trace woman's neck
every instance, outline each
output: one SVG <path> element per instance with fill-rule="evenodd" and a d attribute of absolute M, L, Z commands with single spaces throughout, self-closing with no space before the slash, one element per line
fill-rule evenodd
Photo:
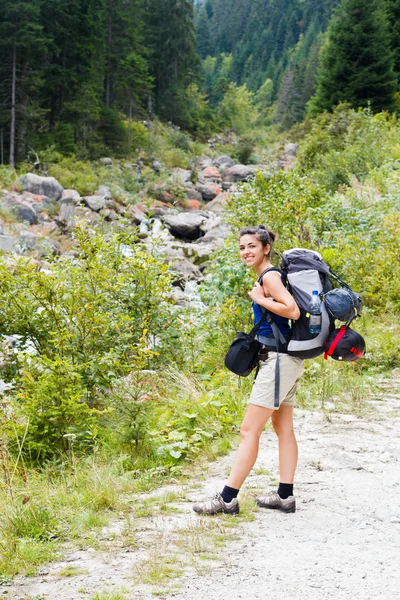
<path fill-rule="evenodd" d="M 258 277 L 267 269 L 271 267 L 273 267 L 272 263 L 267 259 L 255 267 L 255 269 L 254 269 Z"/>

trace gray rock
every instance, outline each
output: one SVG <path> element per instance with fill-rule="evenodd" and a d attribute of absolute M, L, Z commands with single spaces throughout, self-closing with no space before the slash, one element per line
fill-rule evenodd
<path fill-rule="evenodd" d="M 75 202 L 79 202 L 81 197 L 80 196 L 79 192 L 73 189 L 64 189 L 63 192 L 61 199 L 62 200 L 66 198 L 74 200 Z"/>
<path fill-rule="evenodd" d="M 72 224 L 75 210 L 75 202 L 73 198 L 69 197 L 61 198 L 60 207 L 59 220 L 65 223 L 69 226 Z"/>
<path fill-rule="evenodd" d="M 0 235 L 4 235 L 4 229 L 3 224 L 4 223 L 0 222 Z"/>
<path fill-rule="evenodd" d="M 200 238 L 202 234 L 200 227 L 208 218 L 205 214 L 193 211 L 194 212 L 183 212 L 179 214 L 165 217 L 164 221 L 173 236 L 179 238 L 192 240 Z"/>
<path fill-rule="evenodd" d="M 219 186 L 215 185 L 208 185 L 200 183 L 199 182 L 196 186 L 196 190 L 201 194 L 202 198 L 205 202 L 209 202 L 213 200 L 218 194 L 220 189 L 221 189 Z"/>
<path fill-rule="evenodd" d="M 233 159 L 228 156 L 221 156 L 219 157 L 213 161 L 213 163 L 216 167 L 225 169 L 234 166 L 235 162 L 234 163 Z"/>
<path fill-rule="evenodd" d="M 225 208 L 227 204 L 228 198 L 228 194 L 224 192 L 222 192 L 211 202 L 207 204 L 207 210 L 209 210 L 217 214 L 222 214 L 225 210 Z"/>
<path fill-rule="evenodd" d="M 156 159 L 152 161 L 152 167 L 155 173 L 158 174 L 160 173 L 162 166 L 161 162 L 158 160 Z"/>
<path fill-rule="evenodd" d="M 31 225 L 38 223 L 38 218 L 36 212 L 31 205 L 25 202 L 21 202 L 16 208 L 17 218 L 21 221 L 27 221 Z"/>
<path fill-rule="evenodd" d="M 203 197 L 201 193 L 197 190 L 192 188 L 187 188 L 186 187 L 185 192 L 189 200 L 195 200 L 201 202 L 203 201 Z"/>
<path fill-rule="evenodd" d="M 106 199 L 102 196 L 98 195 L 94 195 L 92 196 L 86 196 L 82 198 L 82 202 L 87 206 L 94 212 L 98 212 L 106 206 Z"/>
<path fill-rule="evenodd" d="M 229 168 L 224 170 L 224 180 L 228 182 L 246 181 L 254 177 L 254 171 L 248 166 L 240 164 L 237 164 Z"/>
<path fill-rule="evenodd" d="M 97 195 L 104 197 L 106 200 L 110 200 L 112 199 L 112 195 L 109 187 L 104 185 L 102 185 L 98 187 Z"/>
<path fill-rule="evenodd" d="M 204 237 L 199 240 L 199 243 L 206 243 L 210 241 L 219 240 L 223 241 L 229 238 L 231 234 L 230 228 L 227 223 L 222 223 L 221 225 L 210 230 L 205 233 Z"/>
<path fill-rule="evenodd" d="M 23 251 L 30 251 L 34 250 L 39 252 L 42 257 L 51 255 L 52 254 L 59 254 L 59 244 L 55 241 L 45 237 L 38 236 L 28 231 L 22 231 L 20 234 L 20 246 Z"/>
<path fill-rule="evenodd" d="M 46 196 L 54 201 L 62 198 L 63 188 L 54 177 L 42 177 L 32 173 L 28 173 L 17 179 L 17 184 L 26 190 L 34 194 Z"/>
<path fill-rule="evenodd" d="M 13 237 L 5 235 L 0 235 L 0 249 L 4 251 L 5 252 L 10 252 L 15 251 L 16 247 L 16 241 Z"/>
<path fill-rule="evenodd" d="M 103 166 L 107 167 L 111 167 L 112 165 L 112 159 L 109 157 L 103 157 L 105 158 L 101 158 L 100 161 L 103 165 Z"/>
<path fill-rule="evenodd" d="M 186 258 L 178 258 L 169 263 L 169 266 L 172 273 L 178 275 L 180 280 L 197 279 L 201 278 L 202 274 L 198 266 L 196 265 L 190 260 Z"/>
<path fill-rule="evenodd" d="M 185 183 L 190 182 L 192 174 L 191 170 L 179 168 L 174 168 L 172 172 L 172 179 L 181 183 Z"/>

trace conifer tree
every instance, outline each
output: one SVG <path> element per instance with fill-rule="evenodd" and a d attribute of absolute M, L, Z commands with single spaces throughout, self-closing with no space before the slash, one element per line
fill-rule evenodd
<path fill-rule="evenodd" d="M 350 103 L 354 108 L 371 106 L 373 111 L 390 110 L 394 108 L 395 79 L 393 69 L 393 59 L 387 22 L 384 8 L 378 0 L 343 0 L 329 26 L 327 43 L 323 50 L 316 94 L 309 103 L 310 112 L 315 113 L 331 109 L 340 102 L 345 101 Z"/>
<path fill-rule="evenodd" d="M 397 80 L 397 85 L 400 86 L 400 0 L 386 0 L 386 5 L 389 25 L 390 41 L 394 59 L 394 70 Z"/>

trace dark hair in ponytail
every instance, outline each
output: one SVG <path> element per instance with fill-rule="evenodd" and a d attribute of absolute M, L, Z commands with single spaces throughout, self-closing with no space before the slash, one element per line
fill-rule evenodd
<path fill-rule="evenodd" d="M 276 238 L 276 234 L 270 230 L 264 225 L 259 225 L 257 226 L 249 227 L 245 228 L 240 231 L 240 237 L 247 235 L 255 235 L 259 241 L 261 241 L 263 248 L 270 244 L 271 248 L 270 253 L 271 255 L 272 245 Z"/>

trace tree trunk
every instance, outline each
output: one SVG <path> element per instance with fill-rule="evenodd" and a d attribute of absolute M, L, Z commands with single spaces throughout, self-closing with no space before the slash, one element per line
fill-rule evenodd
<path fill-rule="evenodd" d="M 131 130 L 132 124 L 133 104 L 133 99 L 131 94 L 130 99 L 129 111 L 128 124 L 128 156 L 129 156 L 131 148 Z"/>
<path fill-rule="evenodd" d="M 107 109 L 111 108 L 110 107 L 111 101 L 111 58 L 112 36 L 112 23 L 113 1 L 109 0 L 108 5 L 108 27 L 107 50 L 107 66 L 105 86 L 105 104 Z"/>
<path fill-rule="evenodd" d="M 16 117 L 15 113 L 16 103 L 16 61 L 17 57 L 16 52 L 16 45 L 14 42 L 13 50 L 12 73 L 12 84 L 11 107 L 11 112 L 10 135 L 10 146 L 9 164 L 12 169 L 16 168 L 15 167 L 15 139 Z"/>

